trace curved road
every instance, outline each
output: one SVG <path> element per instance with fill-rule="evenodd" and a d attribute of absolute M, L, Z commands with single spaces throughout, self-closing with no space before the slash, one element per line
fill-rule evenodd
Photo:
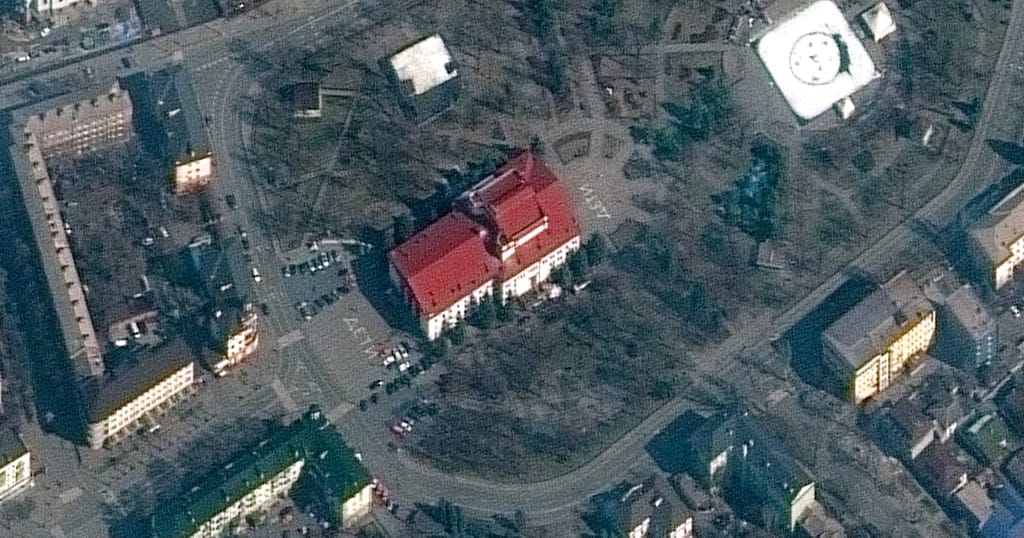
<path fill-rule="evenodd" d="M 304 46 L 322 32 L 358 23 L 355 0 L 344 3 L 320 1 L 271 0 L 265 7 L 276 15 L 261 18 L 258 14 L 215 22 L 136 44 L 128 54 L 121 50 L 0 87 L 0 102 L 5 109 L 23 105 L 29 100 L 23 91 L 29 82 L 79 73 L 88 66 L 99 81 L 127 73 L 120 67 L 120 57 L 131 55 L 139 69 L 157 69 L 171 62 L 183 61 L 193 74 L 202 106 L 211 120 L 211 139 L 220 162 L 221 192 L 235 192 L 242 208 L 232 217 L 252 235 L 255 263 L 265 269 L 260 293 L 275 313 L 266 323 L 265 346 L 298 328 L 290 319 L 290 309 L 277 268 L 279 264 L 268 239 L 260 235 L 248 212 L 259 207 L 259 195 L 244 160 L 247 123 L 243 117 L 245 95 L 256 87 L 232 58 L 232 44 L 241 37 L 259 49 L 287 39 Z M 565 475 L 542 482 L 509 484 L 438 472 L 383 447 L 379 424 L 367 424 L 362 413 L 348 413 L 337 423 L 347 439 L 361 450 L 367 466 L 388 483 L 400 503 L 431 502 L 441 495 L 466 508 L 467 512 L 485 514 L 522 509 L 534 523 L 547 524 L 575 517 L 574 511 L 592 494 L 625 477 L 631 467 L 642 455 L 644 443 L 690 404 L 680 397 L 666 404 L 587 464 Z M 1022 101 L 1022 79 L 1014 64 L 1024 64 L 1024 0 L 1014 1 L 1010 21 L 972 144 L 957 176 L 943 191 L 916 213 L 915 218 L 941 227 L 952 220 L 967 200 L 997 178 L 1004 164 L 983 144 L 986 138 L 1018 138 L 1021 133 L 1014 104 Z M 743 366 L 734 358 L 743 351 L 764 345 L 773 335 L 781 333 L 841 283 L 843 276 L 839 273 L 789 311 L 781 314 L 769 325 L 755 327 L 734 336 L 700 367 L 741 373 Z M 340 385 L 309 346 L 302 341 L 276 353 L 281 376 L 301 362 L 332 401 L 324 403 L 324 409 L 345 405 L 358 397 L 339 392 Z M 856 258 L 850 265 L 869 270 L 882 265 L 920 240 L 905 223 L 890 232 Z M 245 267 L 239 279 L 249 281 Z"/>
<path fill-rule="evenodd" d="M 368 424 L 361 413 L 348 413 L 338 424 L 347 439 L 362 451 L 365 463 L 390 486 L 397 499 L 404 504 L 433 501 L 441 495 L 472 513 L 487 514 L 522 509 L 534 523 L 549 524 L 575 517 L 575 511 L 590 495 L 627 476 L 629 470 L 641 456 L 648 439 L 691 404 L 679 397 L 662 407 L 587 464 L 563 476 L 536 483 L 502 483 L 443 473 L 420 464 L 383 446 L 377 423 Z M 1023 78 L 1014 64 L 1024 64 L 1024 11 L 1021 0 L 1014 2 L 1005 38 L 973 140 L 959 172 L 947 187 L 908 220 L 925 221 L 940 227 L 952 221 L 968 199 L 999 178 L 1005 165 L 988 148 L 984 141 L 988 138 L 1017 138 L 1021 133 L 1014 107 L 1024 97 Z M 741 372 L 743 367 L 735 358 L 740 352 L 761 346 L 774 335 L 781 334 L 846 279 L 839 272 L 792 309 L 777 316 L 770 326 L 762 326 L 735 336 L 711 358 L 703 363 L 705 368 Z M 235 66 L 224 71 L 219 97 L 214 107 L 214 142 L 219 155 L 244 155 L 246 122 L 238 116 L 241 108 L 230 104 L 234 96 L 243 95 L 253 81 L 246 79 Z M 880 267 L 920 240 L 905 222 L 888 233 L 851 262 L 850 266 L 868 270 Z M 228 183 L 245 193 L 254 208 L 258 203 L 255 188 L 243 179 L 251 175 L 240 159 L 230 159 L 228 163 L 221 161 L 222 172 L 228 174 Z M 273 321 L 272 331 L 275 337 L 295 329 L 286 321 Z M 273 293 L 275 310 L 290 311 L 284 293 Z M 277 267 L 270 249 L 264 249 L 268 267 Z M 280 283 L 279 276 L 268 279 L 271 288 Z M 326 369 L 318 374 L 331 379 Z M 278 320 L 285 320 L 289 316 L 273 316 Z"/>

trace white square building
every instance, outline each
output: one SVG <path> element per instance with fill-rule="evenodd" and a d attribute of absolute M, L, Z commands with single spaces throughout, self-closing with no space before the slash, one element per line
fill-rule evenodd
<path fill-rule="evenodd" d="M 792 110 L 801 119 L 810 120 L 830 109 L 835 104 L 862 88 L 878 76 L 872 59 L 852 30 L 840 9 L 831 0 L 819 0 L 782 21 L 764 35 L 756 44 L 756 51 Z"/>

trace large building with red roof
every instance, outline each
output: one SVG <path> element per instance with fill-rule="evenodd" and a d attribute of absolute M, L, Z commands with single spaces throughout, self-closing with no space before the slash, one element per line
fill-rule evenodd
<path fill-rule="evenodd" d="M 522 295 L 549 278 L 554 270 L 566 262 L 569 255 L 580 247 L 580 226 L 572 202 L 556 176 L 532 152 L 525 152 L 512 160 L 461 197 L 453 210 L 392 250 L 389 254 L 391 277 L 419 317 L 427 338 L 433 339 L 463 318 L 472 305 L 498 291 L 503 300 Z"/>

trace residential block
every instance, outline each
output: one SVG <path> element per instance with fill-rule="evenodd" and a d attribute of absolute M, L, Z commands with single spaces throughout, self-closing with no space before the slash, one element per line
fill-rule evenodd
<path fill-rule="evenodd" d="M 854 402 L 859 404 L 883 391 L 905 372 L 911 364 L 928 350 L 934 338 L 936 327 L 936 312 L 919 287 L 905 272 L 901 272 L 862 301 L 827 328 L 823 336 L 823 355 L 827 364 L 848 389 L 848 394 Z"/>
<path fill-rule="evenodd" d="M 994 289 L 1000 289 L 1012 280 L 1018 267 L 1024 262 L 1024 186 L 1020 186 L 994 205 L 988 213 L 974 223 L 970 231 L 978 266 Z"/>
<path fill-rule="evenodd" d="M 312 408 L 303 417 L 277 432 L 254 448 L 241 453 L 222 469 L 212 474 L 154 514 L 152 524 L 154 538 L 214 538 L 226 535 L 247 516 L 267 510 L 277 501 L 290 495 L 315 495 L 316 499 L 302 497 L 295 501 L 301 505 L 314 503 L 321 506 L 326 498 L 331 513 L 320 514 L 333 524 L 344 529 L 351 529 L 369 515 L 373 504 L 373 483 L 368 472 L 318 409 Z"/>

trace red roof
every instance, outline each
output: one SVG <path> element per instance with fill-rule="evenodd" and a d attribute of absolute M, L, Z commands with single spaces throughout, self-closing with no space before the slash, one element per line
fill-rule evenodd
<path fill-rule="evenodd" d="M 411 294 L 421 314 L 435 314 L 441 312 L 492 278 L 507 278 L 515 275 L 580 234 L 580 227 L 569 196 L 553 173 L 529 151 L 509 162 L 470 192 L 471 212 L 481 218 L 482 225 L 458 210 L 452 211 L 391 251 L 390 260 Z M 548 228 L 515 249 L 515 254 L 503 263 L 499 260 L 499 242 L 506 244 L 526 235 L 543 224 L 546 217 Z"/>
<path fill-rule="evenodd" d="M 486 230 L 464 214 L 457 212 L 450 212 L 389 252 L 390 261 L 407 286 L 421 313 L 430 314 L 441 312 L 492 278 L 496 273 L 498 262 L 487 250 L 485 244 Z"/>
<path fill-rule="evenodd" d="M 547 229 L 526 243 L 517 247 L 514 255 L 504 262 L 501 278 L 511 277 L 550 253 L 580 233 L 580 225 L 570 198 L 555 175 L 532 152 L 525 152 L 514 159 L 498 170 L 493 178 L 486 181 L 472 193 L 473 201 L 485 207 L 501 240 L 507 243 L 525 235 L 542 222 L 543 217 L 547 217 Z"/>

